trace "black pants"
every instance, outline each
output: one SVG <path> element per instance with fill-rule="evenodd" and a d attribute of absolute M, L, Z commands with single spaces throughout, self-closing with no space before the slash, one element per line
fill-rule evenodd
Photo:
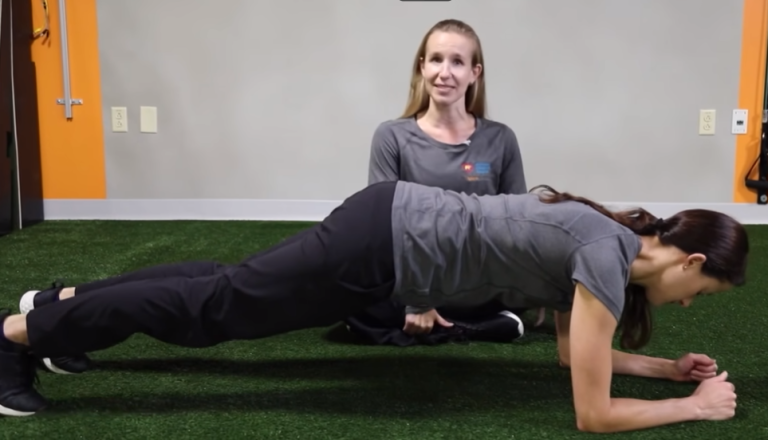
<path fill-rule="evenodd" d="M 143 333 L 164 342 L 185 347 L 206 347 L 232 340 L 255 339 L 301 329 L 331 325 L 391 296 L 395 282 L 392 241 L 391 209 L 395 187 L 394 181 L 370 186 L 348 198 L 320 223 L 277 245 L 249 257 L 238 264 L 226 266 L 211 262 L 194 262 L 158 266 L 76 287 L 76 296 L 31 310 L 26 318 L 30 347 L 36 354 L 49 357 L 79 354 L 103 349 L 116 345 L 136 333 Z"/>

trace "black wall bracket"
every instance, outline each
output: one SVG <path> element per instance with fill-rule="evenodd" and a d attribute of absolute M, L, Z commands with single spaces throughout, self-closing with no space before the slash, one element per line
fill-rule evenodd
<path fill-rule="evenodd" d="M 757 204 L 762 205 L 768 204 L 768 140 L 766 137 L 766 133 L 768 126 L 768 108 L 763 109 L 761 128 L 761 138 L 758 156 L 745 177 L 745 184 L 748 188 L 756 190 L 757 196 Z M 749 178 L 753 171 L 756 164 L 758 169 L 758 174 L 756 179 Z M 764 108 L 766 105 L 765 98 L 764 100 Z"/>

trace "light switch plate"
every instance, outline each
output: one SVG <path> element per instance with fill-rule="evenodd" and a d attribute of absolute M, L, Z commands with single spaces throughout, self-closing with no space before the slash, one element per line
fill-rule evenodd
<path fill-rule="evenodd" d="M 157 108 L 149 106 L 140 106 L 140 131 L 143 133 L 157 133 Z"/>
<path fill-rule="evenodd" d="M 732 128 L 732 134 L 747 134 L 748 125 L 748 109 L 733 109 Z"/>

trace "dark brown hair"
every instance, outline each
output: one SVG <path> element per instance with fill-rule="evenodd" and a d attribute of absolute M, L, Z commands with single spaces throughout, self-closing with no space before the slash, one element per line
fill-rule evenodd
<path fill-rule="evenodd" d="M 735 286 L 744 285 L 749 246 L 747 233 L 743 225 L 728 215 L 706 209 L 694 209 L 682 211 L 667 219 L 660 219 L 641 208 L 615 212 L 610 211 L 601 205 L 585 198 L 566 193 L 561 193 L 544 184 L 530 190 L 545 189 L 549 194 L 539 196 L 544 203 L 557 203 L 567 201 L 576 201 L 587 205 L 604 215 L 627 227 L 637 234 L 643 236 L 657 235 L 662 244 L 676 247 L 688 254 L 699 253 L 707 256 L 701 270 L 703 274 Z M 652 318 L 649 304 L 645 294 L 645 288 L 630 283 L 625 292 L 626 298 L 625 305 L 619 325 L 621 330 L 621 348 L 638 349 L 646 345 L 650 339 L 652 328 Z"/>

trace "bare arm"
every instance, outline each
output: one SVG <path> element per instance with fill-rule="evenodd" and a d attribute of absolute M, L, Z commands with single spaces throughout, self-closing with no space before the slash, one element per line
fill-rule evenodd
<path fill-rule="evenodd" d="M 578 430 L 592 432 L 618 432 L 641 429 L 699 419 L 698 410 L 691 398 L 671 399 L 655 401 L 612 397 L 610 393 L 614 357 L 612 347 L 612 340 L 617 324 L 616 320 L 607 308 L 587 289 L 582 284 L 577 284 L 571 319 L 579 324 L 568 327 L 568 348 L 574 396 L 574 404 Z"/>
<path fill-rule="evenodd" d="M 570 326 L 571 312 L 564 313 L 555 311 L 555 321 L 558 353 L 559 363 L 561 367 L 570 367 Z"/>
<path fill-rule="evenodd" d="M 611 352 L 612 368 L 612 373 L 645 377 L 669 379 L 674 373 L 674 360 L 652 357 L 628 353 L 618 350 L 613 349 Z M 570 367 L 570 342 L 569 335 L 571 312 L 565 313 L 555 312 L 555 322 L 557 334 L 557 343 L 559 362 L 560 366 L 565 367 Z"/>
<path fill-rule="evenodd" d="M 672 375 L 674 371 L 674 360 L 652 357 L 629 353 L 617 350 L 612 350 L 613 374 L 620 374 L 654 378 L 669 379 Z"/>

